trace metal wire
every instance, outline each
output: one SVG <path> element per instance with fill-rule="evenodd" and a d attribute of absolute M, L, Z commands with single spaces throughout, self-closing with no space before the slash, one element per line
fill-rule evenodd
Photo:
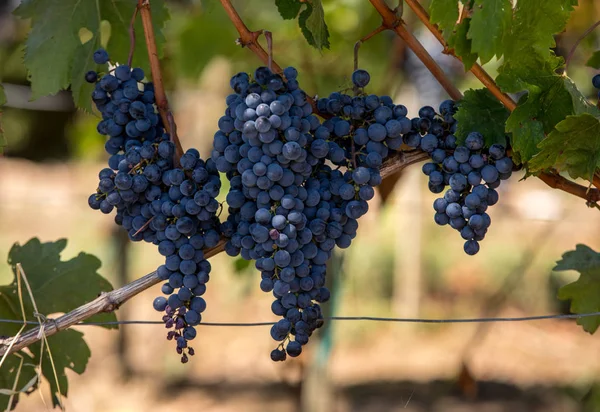
<path fill-rule="evenodd" d="M 591 317 L 600 316 L 600 312 L 591 312 L 593 313 L 575 314 L 567 314 L 545 315 L 518 317 L 465 318 L 436 319 L 416 318 L 396 318 L 364 316 L 336 316 L 324 318 L 325 320 L 334 321 L 362 321 L 385 322 L 408 323 L 441 324 L 470 323 L 517 322 L 556 319 L 577 319 Z M 140 324 L 165 324 L 161 321 L 145 320 L 126 320 L 122 321 L 102 322 L 80 322 L 73 326 L 100 326 L 117 325 Z M 202 322 L 198 326 L 250 327 L 259 326 L 271 326 L 277 322 Z M 22 320 L 0 319 L 0 323 L 8 323 L 34 325 L 39 325 L 39 322 L 33 321 L 22 322 Z M 51 323 L 56 320 L 51 319 L 47 319 L 46 323 Z"/>

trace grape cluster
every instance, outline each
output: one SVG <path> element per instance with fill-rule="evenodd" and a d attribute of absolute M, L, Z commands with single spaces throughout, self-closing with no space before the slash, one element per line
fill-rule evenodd
<path fill-rule="evenodd" d="M 315 207 L 321 200 L 318 192 L 305 185 L 317 166 L 323 163 L 328 151 L 310 149 L 329 144 L 311 134 L 321 125 L 319 119 L 314 116 L 305 92 L 299 88 L 296 69 L 289 67 L 284 70 L 284 78 L 265 67 L 259 67 L 252 78 L 246 73 L 239 73 L 232 78 L 230 84 L 235 93 L 228 96 L 226 113 L 219 121 L 219 131 L 215 133 L 212 156 L 219 171 L 225 173 L 230 182 L 230 190 L 226 198 L 229 208 L 229 217 L 223 225 L 223 232 L 230 237 L 225 249 L 230 256 L 240 254 L 245 259 L 255 261 L 256 268 L 261 271 L 260 288 L 266 292 L 272 292 L 275 298 L 272 307 L 273 314 L 283 317 L 270 329 L 273 339 L 282 342 L 270 355 L 274 361 L 284 360 L 287 356 L 298 356 L 314 330 L 322 325 L 322 312 L 318 303 L 329 299 L 329 292 L 325 287 L 325 264 L 331 253 L 319 249 L 313 239 L 312 223 L 305 214 L 306 208 Z"/>
<path fill-rule="evenodd" d="M 164 296 L 156 298 L 153 303 L 155 310 L 165 313 L 163 319 L 168 330 L 167 339 L 175 341 L 183 363 L 195 352 L 187 343 L 197 335 L 194 326 L 199 324 L 206 304 L 203 298 L 211 267 L 202 250 L 216 246 L 220 239 L 220 225 L 217 215 L 220 205 L 216 200 L 221 184 L 216 166 L 212 160 L 202 161 L 196 149 L 189 149 L 181 158 L 177 167 L 173 161 L 175 149 L 157 112 L 152 82 L 142 82 L 145 76 L 142 69 L 119 65 L 100 78 L 96 72 L 90 71 L 85 76 L 87 81 L 96 85 L 91 97 L 103 117 L 97 127 L 98 133 L 109 136 L 105 148 L 109 156 L 109 167 L 100 171 L 97 191 L 89 197 L 89 205 L 107 214 L 116 209 L 115 222 L 126 229 L 131 240 L 149 242 L 158 246 L 159 253 L 165 257 L 165 263 L 157 269 L 158 278 L 167 282 L 161 286 Z M 98 64 L 106 64 L 110 58 L 104 49 L 94 52 L 94 61 Z"/>
<path fill-rule="evenodd" d="M 405 116 L 409 113 L 404 105 L 395 105 L 389 96 L 366 95 L 360 92 L 369 83 L 370 77 L 367 71 L 359 69 L 353 73 L 352 80 L 358 93 L 355 97 L 337 92 L 331 93 L 329 97 L 317 100 L 317 107 L 321 115 L 328 118 L 319 129 L 315 130 L 315 136 L 329 141 L 329 152 L 327 158 L 334 165 L 342 167 L 346 170 L 343 174 L 338 171 L 332 175 L 331 190 L 337 208 L 341 208 L 348 218 L 356 220 L 368 211 L 367 201 L 374 197 L 374 187 L 381 183 L 381 177 L 379 169 L 386 158 L 395 151 L 400 150 L 402 143 L 402 134 L 407 133 L 411 130 L 411 121 Z"/>
<path fill-rule="evenodd" d="M 511 158 L 506 156 L 506 149 L 503 145 L 495 144 L 486 149 L 483 136 L 477 132 L 472 132 L 467 135 L 463 145 L 458 145 L 454 133 L 456 129 L 456 122 L 453 117 L 456 110 L 454 102 L 446 99 L 440 106 L 438 115 L 430 105 L 420 109 L 418 118 L 412 119 L 412 130 L 403 136 L 405 143 L 409 146 L 421 149 L 430 155 L 431 161 L 423 165 L 422 172 L 429 177 L 428 188 L 433 193 L 442 193 L 446 187 L 451 186 L 441 198 L 436 199 L 432 205 L 435 211 L 434 220 L 439 225 L 449 225 L 460 233 L 465 242 L 464 247 L 465 254 L 474 255 L 480 250 L 479 241 L 483 240 L 491 223 L 490 217 L 486 212 L 487 208 L 498 202 L 498 193 L 495 189 L 512 174 L 513 164 Z"/>

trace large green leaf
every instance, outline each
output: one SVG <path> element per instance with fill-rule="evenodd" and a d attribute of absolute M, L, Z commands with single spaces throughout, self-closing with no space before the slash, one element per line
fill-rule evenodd
<path fill-rule="evenodd" d="M 554 269 L 556 271 L 575 270 L 579 272 L 580 276 L 578 280 L 560 288 L 558 294 L 558 299 L 571 301 L 571 312 L 580 314 L 587 313 L 600 312 L 600 254 L 585 245 L 578 244 L 575 250 L 567 252 L 562 256 L 562 260 L 558 261 Z M 582 326 L 584 330 L 590 333 L 594 333 L 600 325 L 600 317 L 585 317 L 577 320 L 577 323 Z"/>
<path fill-rule="evenodd" d="M 31 355 L 19 350 L 18 354 L 12 354 L 7 356 L 0 370 L 0 405 L 0 410 L 7 410 L 10 397 L 10 393 L 14 390 L 13 401 L 9 410 L 14 408 L 19 400 L 20 392 L 28 394 L 37 387 L 38 383 L 37 376 L 34 368 L 35 362 Z M 19 379 L 15 387 L 15 381 L 18 375 Z"/>
<path fill-rule="evenodd" d="M 305 3 L 306 7 L 300 14 L 298 18 L 299 25 L 304 36 L 309 44 L 319 50 L 330 47 L 329 40 L 329 32 L 324 17 L 324 12 L 321 0 L 313 0 Z"/>
<path fill-rule="evenodd" d="M 488 147 L 495 143 L 499 143 L 506 147 L 506 141 L 505 124 L 509 114 L 508 110 L 494 97 L 488 89 L 471 90 L 466 91 L 463 98 L 458 103 L 459 108 L 454 117 L 457 121 L 457 129 L 456 134 L 461 144 L 470 132 L 478 131 L 484 136 L 485 142 Z"/>
<path fill-rule="evenodd" d="M 9 253 L 8 262 L 12 267 L 15 277 L 11 283 L 0 287 L 0 318 L 22 320 L 17 283 L 17 263 L 21 264 L 36 303 L 37 309 L 41 314 L 48 315 L 59 312 L 67 312 L 92 300 L 101 293 L 112 290 L 111 284 L 97 273 L 101 263 L 95 256 L 83 253 L 67 261 L 62 261 L 60 255 L 66 246 L 66 240 L 44 243 L 35 238 L 23 245 L 15 244 Z M 68 329 L 48 338 L 57 372 L 61 394 L 67 396 L 68 384 L 64 369 L 71 369 L 79 374 L 84 371 L 90 356 L 90 351 L 80 332 Z M 0 371 L 0 389 L 12 388 L 16 375 L 19 355 L 25 357 L 27 364 L 40 363 L 40 342 L 30 345 L 29 350 L 33 355 L 32 359 L 26 352 L 21 351 L 7 357 L 8 366 Z M 50 383 L 54 403 L 56 404 L 58 390 L 47 353 L 45 351 L 42 360 L 42 373 Z M 23 306 L 28 321 L 36 322 L 33 305 L 24 283 L 21 281 Z M 31 366 L 25 366 L 16 389 L 21 390 L 33 375 Z M 2 325 L 2 335 L 14 336 L 21 327 L 19 323 Z M 116 316 L 112 313 L 93 316 L 89 321 L 116 321 Z M 8 395 L 0 395 L 0 408 L 5 408 L 8 401 Z M 107 328 L 114 328 L 114 325 L 108 325 Z"/>
<path fill-rule="evenodd" d="M 93 255 L 82 253 L 67 261 L 62 261 L 60 255 L 66 246 L 67 241 L 63 239 L 55 242 L 41 243 L 38 238 L 33 238 L 24 245 L 14 244 L 10 251 L 8 261 L 15 273 L 15 277 L 11 284 L 0 287 L 0 296 L 9 302 L 12 312 L 8 314 L 4 313 L 10 319 L 20 319 L 21 315 L 17 293 L 16 264 L 21 263 L 30 285 L 40 313 L 47 314 L 62 312 L 67 312 L 96 298 L 100 293 L 112 290 L 110 283 L 97 272 L 101 265 L 100 261 Z M 33 315 L 33 306 L 28 294 L 24 292 L 23 299 L 26 313 L 29 320 L 36 321 Z M 96 315 L 95 321 L 116 321 L 115 313 Z M 110 329 L 116 326 L 105 326 Z"/>
<path fill-rule="evenodd" d="M 465 68 L 465 70 L 469 70 L 477 60 L 477 54 L 471 52 L 471 48 L 472 40 L 467 37 L 471 20 L 470 18 L 465 18 L 461 23 L 457 25 L 452 33 L 447 40 L 449 47 L 453 48 L 456 55 L 461 58 Z"/>
<path fill-rule="evenodd" d="M 531 159 L 529 163 L 529 170 L 533 172 L 550 168 L 554 168 L 560 171 L 567 171 L 572 178 L 584 178 L 591 181 L 595 171 L 600 163 L 600 120 L 587 113 L 570 116 L 556 125 L 555 129 L 539 145 L 541 152 Z"/>
<path fill-rule="evenodd" d="M 299 0 L 275 0 L 275 3 L 282 18 L 287 20 L 296 18 L 301 8 L 302 4 Z"/>
<path fill-rule="evenodd" d="M 90 96 L 93 86 L 84 81 L 85 71 L 98 69 L 92 60 L 93 51 L 100 46 L 100 21 L 108 21 L 111 26 L 111 36 L 108 42 L 108 50 L 113 61 L 126 63 L 130 45 L 128 30 L 130 20 L 137 4 L 137 0 L 114 0 L 101 2 L 94 0 L 24 0 L 15 11 L 16 16 L 26 19 L 31 19 L 32 28 L 26 42 L 24 62 L 30 74 L 32 86 L 32 99 L 55 93 L 71 86 L 75 103 L 86 110 L 91 110 Z M 152 1 L 153 18 L 157 45 L 160 56 L 164 41 L 164 37 L 161 30 L 169 15 L 162 0 Z M 143 42 L 141 23 L 138 18 L 136 25 L 137 34 L 135 63 L 148 71 L 148 60 Z"/>
<path fill-rule="evenodd" d="M 563 60 L 551 57 L 545 61 L 539 60 L 529 65 L 503 65 L 496 80 L 502 89 L 507 92 L 516 92 L 527 90 L 527 94 L 520 98 L 518 106 L 510 115 L 506 124 L 506 131 L 512 134 L 513 152 L 517 163 L 526 162 L 539 152 L 538 145 L 547 133 L 551 132 L 557 123 L 574 113 L 573 97 L 567 87 L 564 76 L 556 74 L 556 70 L 561 66 Z"/>
<path fill-rule="evenodd" d="M 472 40 L 471 51 L 478 54 L 483 65 L 495 56 L 501 57 L 504 50 L 504 38 L 510 31 L 510 25 L 512 21 L 512 4 L 510 0 L 475 0 L 472 15 L 472 19 L 468 33 L 468 37 Z"/>
<path fill-rule="evenodd" d="M 429 9 L 431 22 L 437 24 L 442 31 L 446 40 L 454 28 L 459 16 L 458 0 L 432 0 Z"/>
<path fill-rule="evenodd" d="M 528 0 L 517 2 L 509 36 L 505 36 L 505 65 L 512 65 L 519 66 L 524 63 L 541 57 L 543 61 L 551 56 L 551 50 L 555 45 L 554 35 L 563 31 L 570 14 L 578 0 Z"/>

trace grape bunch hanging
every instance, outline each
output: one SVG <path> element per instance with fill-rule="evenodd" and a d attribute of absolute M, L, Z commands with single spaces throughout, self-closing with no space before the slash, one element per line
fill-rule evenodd
<path fill-rule="evenodd" d="M 101 76 L 92 71 L 85 75 L 87 81 L 96 85 L 91 97 L 102 116 L 97 132 L 107 136 L 108 167 L 100 171 L 97 191 L 89 197 L 89 206 L 106 214 L 116 210 L 115 222 L 127 230 L 131 240 L 154 243 L 166 260 L 157 270 L 163 295 L 154 300 L 154 308 L 163 314 L 168 340 L 176 340 L 176 348 L 184 364 L 194 352 L 188 342 L 194 339 L 207 302 L 203 299 L 211 268 L 202 251 L 216 246 L 224 237 L 226 254 L 252 261 L 261 274 L 259 288 L 274 297 L 270 310 L 280 318 L 269 331 L 277 344 L 270 355 L 273 362 L 300 355 L 313 332 L 325 323 L 320 305 L 330 299 L 330 291 L 325 287 L 327 263 L 335 248 L 348 248 L 357 234 L 358 220 L 368 211 L 368 205 L 382 179 L 379 168 L 394 153 L 410 149 L 427 151 L 432 161 L 422 166 L 432 192 L 439 193 L 450 187 L 434 204 L 436 223 L 461 231 L 467 254 L 475 254 L 491 222 L 485 210 L 498 201 L 497 186 L 512 173 L 513 164 L 502 145 L 484 146 L 484 137 L 475 131 L 467 136 L 463 145 L 457 145 L 454 101 L 443 101 L 437 114 L 432 107 L 422 107 L 417 118 L 409 118 L 406 106 L 394 104 L 391 97 L 364 93 L 371 76 L 363 69 L 352 74 L 353 95 L 337 92 L 313 102 L 300 87 L 297 70 L 290 66 L 278 74 L 265 67 L 232 76 L 225 114 L 219 119 L 210 159 L 202 160 L 197 150 L 191 148 L 179 159 L 175 159 L 175 148 L 157 111 L 153 86 L 141 69 L 119 64 Z M 216 199 L 221 187 L 220 172 L 227 178 L 231 186 L 226 196 L 228 218 L 221 222 L 217 216 L 222 207 Z M 95 63 L 105 65 L 110 56 L 102 48 L 93 55 Z"/>

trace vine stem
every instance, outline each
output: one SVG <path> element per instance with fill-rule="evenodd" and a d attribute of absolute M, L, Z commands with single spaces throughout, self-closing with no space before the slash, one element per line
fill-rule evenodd
<path fill-rule="evenodd" d="M 135 32 L 135 23 L 139 10 L 139 5 L 136 5 L 133 15 L 131 19 L 129 29 L 130 43 L 130 47 L 127 64 L 131 69 L 135 48 L 135 39 L 136 41 Z"/>
<path fill-rule="evenodd" d="M 175 146 L 175 158 L 176 164 L 183 153 L 183 149 L 175 128 L 164 87 L 162 75 L 155 38 L 151 12 L 150 0 L 138 0 L 137 8 L 141 16 L 144 34 L 151 70 L 157 106 L 165 128 L 170 135 L 171 139 Z"/>

